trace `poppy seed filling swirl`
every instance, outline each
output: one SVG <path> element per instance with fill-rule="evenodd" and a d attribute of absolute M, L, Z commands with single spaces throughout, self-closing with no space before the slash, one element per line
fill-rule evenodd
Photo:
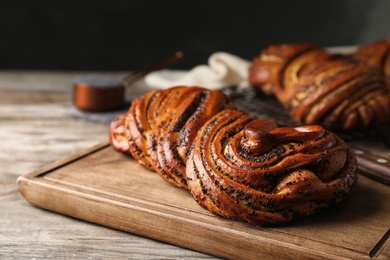
<path fill-rule="evenodd" d="M 197 202 L 204 208 L 217 215 L 257 225 L 274 225 L 289 222 L 299 217 L 315 213 L 341 201 L 345 198 L 357 181 L 357 165 L 355 156 L 347 144 L 338 137 L 320 126 L 303 126 L 294 128 L 278 127 L 273 121 L 256 119 L 241 111 L 237 110 L 233 102 L 221 92 L 197 87 L 186 87 L 182 86 L 148 93 L 133 102 L 128 112 L 113 120 L 110 130 L 110 141 L 113 148 L 121 152 L 130 154 L 145 168 L 155 171 L 167 181 L 175 186 L 189 190 Z"/>
<path fill-rule="evenodd" d="M 319 126 L 306 126 L 294 128 L 278 128 L 274 121 L 264 120 L 256 120 L 241 112 L 235 110 L 231 111 L 226 110 L 218 114 L 201 129 L 195 142 L 190 156 L 187 161 L 187 173 L 189 189 L 200 205 L 218 215 L 258 225 L 268 225 L 288 222 L 298 217 L 308 215 L 330 206 L 344 199 L 356 181 L 356 162 L 353 154 L 348 147 L 341 139 Z"/>

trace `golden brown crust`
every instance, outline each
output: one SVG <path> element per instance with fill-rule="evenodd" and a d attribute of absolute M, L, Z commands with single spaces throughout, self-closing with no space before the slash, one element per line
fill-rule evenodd
<path fill-rule="evenodd" d="M 384 39 L 360 46 L 353 55 L 359 59 L 369 64 L 374 66 L 378 66 L 386 78 L 388 87 L 390 88 L 390 39 Z"/>
<path fill-rule="evenodd" d="M 259 57 L 255 59 L 249 72 L 249 78 L 255 78 L 258 72 L 257 66 L 268 73 L 262 72 L 263 75 L 270 74 L 261 81 L 250 81 L 250 83 L 264 91 L 264 85 L 266 94 L 274 94 L 296 122 L 307 124 L 319 124 L 329 128 L 338 128 L 349 129 L 375 126 L 388 123 L 390 119 L 390 90 L 386 87 L 385 79 L 379 69 L 359 60 L 354 57 L 328 53 L 324 50 L 307 44 L 288 44 L 271 46 L 262 52 Z M 263 62 L 264 55 L 277 57 L 278 63 Z"/>
<path fill-rule="evenodd" d="M 354 185 L 357 179 L 356 169 L 357 165 L 353 152 L 340 138 L 318 126 L 307 126 L 295 128 L 278 128 L 274 122 L 267 120 L 255 120 L 249 116 L 236 110 L 226 110 L 221 112 L 205 124 L 200 131 L 189 156 L 187 160 L 187 170 L 188 184 L 194 197 L 201 206 L 218 215 L 258 225 L 272 225 L 287 222 L 299 217 L 311 214 L 328 207 L 344 199 Z"/>
<path fill-rule="evenodd" d="M 158 124 L 151 132 L 151 140 L 149 143 L 149 152 L 155 171 L 163 177 L 169 182 L 177 186 L 187 189 L 185 170 L 185 164 L 190 147 L 198 131 L 206 121 L 222 110 L 235 107 L 231 99 L 221 92 L 209 90 L 197 87 L 186 88 L 186 87 L 174 88 L 176 89 L 165 90 L 162 92 L 168 92 L 166 100 L 169 105 L 165 110 L 164 116 L 159 119 Z"/>
<path fill-rule="evenodd" d="M 248 80 L 249 84 L 254 86 L 258 86 L 262 91 L 264 93 L 268 95 L 273 95 L 275 88 L 280 88 L 283 84 L 281 81 L 284 70 L 287 64 L 301 54 L 306 53 L 312 50 L 322 50 L 316 45 L 308 43 L 302 44 L 286 44 L 272 45 L 265 49 L 261 51 L 260 55 L 254 57 L 252 65 L 249 69 Z"/>
<path fill-rule="evenodd" d="M 140 98 L 136 99 L 132 102 L 132 105 L 127 113 L 123 113 L 119 115 L 111 122 L 109 130 L 109 141 L 112 147 L 116 150 L 123 153 L 130 154 L 143 166 L 150 170 L 154 169 L 151 162 L 150 157 L 148 154 L 148 136 L 146 133 L 150 132 L 155 125 L 155 115 L 151 114 L 147 115 L 148 106 L 159 92 L 157 91 L 150 91 Z"/>
<path fill-rule="evenodd" d="M 148 92 L 143 96 L 133 101 L 129 111 L 119 116 L 110 125 L 110 143 L 118 151 L 132 154 L 144 167 L 154 170 L 168 182 L 180 188 L 189 189 L 196 200 L 201 206 L 220 216 L 258 225 L 274 225 L 291 221 L 296 218 L 317 212 L 343 200 L 353 187 L 357 179 L 356 170 L 357 166 L 355 157 L 351 150 L 340 138 L 318 126 L 305 126 L 293 128 L 280 128 L 271 120 L 257 120 L 245 113 L 237 110 L 231 99 L 219 91 L 213 91 L 198 87 L 175 87 L 165 90 Z"/>
<path fill-rule="evenodd" d="M 126 116 L 123 116 L 113 122 L 112 127 L 110 131 L 111 143 L 115 144 L 120 143 L 122 146 L 116 145 L 112 146 L 123 153 L 121 147 L 125 147 L 123 141 L 127 136 L 128 142 L 128 152 L 142 165 L 148 169 L 156 171 L 160 175 L 168 182 L 176 186 L 187 189 L 185 170 L 185 162 L 187 158 L 188 151 L 196 135 L 199 128 L 210 118 L 220 111 L 227 108 L 235 108 L 233 101 L 220 91 L 215 91 L 197 87 L 190 87 L 178 86 L 173 88 L 157 91 L 152 91 L 139 98 L 134 100 Z M 126 129 L 126 134 L 115 134 L 119 129 Z"/>

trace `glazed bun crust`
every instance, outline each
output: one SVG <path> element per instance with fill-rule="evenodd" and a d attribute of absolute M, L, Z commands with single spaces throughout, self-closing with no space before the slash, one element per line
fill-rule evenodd
<path fill-rule="evenodd" d="M 390 122 L 390 90 L 387 86 L 385 78 L 377 66 L 373 66 L 351 55 L 331 54 L 320 48 L 310 44 L 282 44 L 280 45 L 273 45 L 262 51 L 258 57 L 254 58 L 252 65 L 249 70 L 249 83 L 269 95 L 274 95 L 289 113 L 296 122 L 304 124 L 318 124 L 330 128 L 341 128 L 346 130 L 384 125 Z"/>
<path fill-rule="evenodd" d="M 390 39 L 386 39 L 377 41 L 364 45 L 360 46 L 352 56 L 356 57 L 364 62 L 368 63 L 369 65 L 376 66 L 380 69 L 385 77 L 386 77 L 387 85 L 390 89 Z"/>
<path fill-rule="evenodd" d="M 125 133 L 117 135 L 110 134 L 112 140 L 111 143 L 123 143 L 121 146 L 113 145 L 119 151 L 123 151 L 122 147 L 126 147 L 123 140 L 127 138 L 128 148 L 127 152 L 133 156 L 137 161 L 147 169 L 155 171 L 167 181 L 176 186 L 187 189 L 185 170 L 188 151 L 200 127 L 209 119 L 221 110 L 229 108 L 236 108 L 232 100 L 221 91 L 208 90 L 200 87 L 190 87 L 179 86 L 159 91 L 150 91 L 140 98 L 133 100 L 132 104 L 128 112 L 125 116 L 121 116 L 112 123 L 111 133 L 119 132 L 118 129 L 124 129 Z"/>
<path fill-rule="evenodd" d="M 316 125 L 292 128 L 278 127 L 273 121 L 256 119 L 238 109 L 230 98 L 221 92 L 197 87 L 188 87 L 180 86 L 158 91 L 152 91 L 133 101 L 128 112 L 120 115 L 111 123 L 109 136 L 112 147 L 120 152 L 130 154 L 144 167 L 156 172 L 166 181 L 177 187 L 189 190 L 197 202 L 203 207 L 216 215 L 257 225 L 274 225 L 289 222 L 296 218 L 312 214 L 341 201 L 346 197 L 356 182 L 356 160 L 350 148 L 337 136 Z"/>
<path fill-rule="evenodd" d="M 306 126 L 294 128 L 279 128 L 273 121 L 265 120 L 256 120 L 245 114 L 236 110 L 221 112 L 203 126 L 199 133 L 187 162 L 187 170 L 188 184 L 195 199 L 201 206 L 218 215 L 257 225 L 272 225 L 289 222 L 296 218 L 312 214 L 328 207 L 343 200 L 357 181 L 356 169 L 357 165 L 353 152 L 340 138 L 319 126 Z"/>

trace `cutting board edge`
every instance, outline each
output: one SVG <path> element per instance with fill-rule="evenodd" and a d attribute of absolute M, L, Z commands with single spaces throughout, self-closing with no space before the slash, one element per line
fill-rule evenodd
<path fill-rule="evenodd" d="M 121 225 L 107 225 L 107 223 L 99 219 L 96 214 L 90 214 L 84 215 L 79 212 L 74 214 L 69 214 L 69 210 L 63 207 L 59 209 L 58 205 L 45 205 L 47 199 L 37 192 L 37 190 L 42 192 L 45 190 L 48 192 L 62 194 L 54 197 L 61 197 L 66 193 L 53 184 L 53 185 L 43 182 L 44 176 L 49 173 L 101 150 L 109 146 L 108 142 L 104 141 L 84 151 L 72 155 L 62 160 L 57 161 L 27 174 L 20 176 L 17 181 L 20 192 L 27 202 L 35 206 L 90 222 L 143 236 L 201 252 L 225 258 L 230 258 L 243 257 L 242 251 L 237 255 L 237 250 L 231 252 L 225 249 L 226 243 L 220 246 L 215 246 L 216 251 L 211 250 L 203 244 L 195 244 L 188 246 L 181 241 L 177 242 L 177 233 L 171 235 L 171 237 L 165 238 L 158 236 L 151 236 L 148 232 L 140 230 L 133 230 L 122 223 Z M 275 253 L 279 255 L 283 253 L 286 258 L 290 258 L 295 255 L 291 252 L 300 253 L 299 257 L 307 257 L 310 259 L 336 259 L 348 257 L 368 258 L 363 252 L 357 251 L 352 251 L 349 249 L 341 247 L 334 251 L 330 256 L 328 250 L 325 255 L 324 250 L 314 250 L 313 248 L 301 247 L 296 245 L 278 241 L 269 238 L 259 237 L 260 243 L 270 245 L 262 248 L 269 251 L 262 251 L 255 247 L 252 253 L 244 256 L 248 259 L 262 257 L 262 259 L 267 259 L 267 257 L 275 256 Z M 82 201 L 81 207 L 86 207 L 90 198 Z M 41 189 L 31 189 L 31 185 L 38 185 Z M 99 197 L 95 197 L 95 201 L 99 201 Z M 142 217 L 147 219 L 148 215 Z M 140 213 L 133 210 L 133 213 Z M 226 236 L 230 235 L 226 231 Z M 185 228 L 182 232 L 185 233 Z M 76 196 L 74 199 L 77 200 Z M 169 230 L 164 231 L 169 232 Z"/>
<path fill-rule="evenodd" d="M 109 141 L 103 141 L 91 147 L 76 153 L 70 155 L 62 159 L 57 160 L 53 162 L 38 168 L 35 170 L 26 174 L 22 175 L 17 178 L 17 184 L 19 184 L 20 179 L 29 179 L 31 180 L 35 178 L 35 177 L 42 176 L 51 172 L 61 167 L 63 167 L 71 163 L 81 159 L 89 155 L 97 152 L 109 146 Z"/>
<path fill-rule="evenodd" d="M 37 207 L 64 215 L 111 228 L 135 234 L 145 237 L 219 257 L 230 259 L 238 259 L 243 257 L 246 259 L 273 259 L 277 255 L 285 259 L 295 259 L 302 256 L 306 259 L 343 259 L 351 257 L 351 259 L 358 258 L 363 259 L 362 252 L 354 252 L 348 249 L 343 248 L 339 248 L 333 252 L 342 253 L 329 255 L 329 251 L 325 252 L 311 248 L 301 247 L 272 239 L 264 237 L 257 237 L 257 241 L 251 241 L 238 249 L 236 244 L 232 240 L 227 248 L 226 245 L 226 239 L 220 239 L 232 235 L 228 229 L 217 229 L 213 228 L 209 229 L 205 228 L 205 224 L 198 221 L 194 221 L 181 217 L 178 219 L 170 219 L 163 213 L 156 211 L 145 211 L 138 208 L 129 207 L 116 203 L 108 204 L 103 202 L 100 197 L 90 195 L 82 196 L 78 193 L 71 194 L 62 189 L 52 185 L 31 179 L 27 176 L 21 176 L 18 181 L 21 193 L 28 203 Z M 54 200 L 48 203 L 47 199 L 43 196 L 46 192 L 50 192 L 54 198 L 64 198 L 64 195 L 74 197 L 66 200 L 72 202 L 72 206 Z M 127 224 L 137 218 L 147 222 L 141 224 L 137 227 Z M 216 243 L 210 246 L 209 243 L 202 243 L 203 240 L 207 242 L 205 238 L 209 239 L 214 236 Z M 113 224 L 107 224 L 106 212 L 110 212 L 111 217 L 113 217 Z M 164 228 L 158 225 L 163 221 L 169 223 L 168 227 Z M 131 219 L 119 219 L 114 216 L 131 216 Z M 28 189 L 32 185 L 38 185 L 40 189 Z M 199 227 L 207 232 L 195 232 Z M 187 232 L 192 230 L 196 234 L 195 237 Z M 189 239 L 192 241 L 191 247 L 186 243 Z M 261 248 L 247 245 L 254 245 L 262 244 Z M 191 222 L 190 229 L 186 226 L 186 222 Z M 75 206 L 84 210 L 74 211 Z M 105 206 L 101 209 L 102 202 Z M 155 228 L 160 228 L 157 233 Z M 73 204 L 77 200 L 77 205 Z M 253 239 L 253 235 L 249 238 Z M 144 229 L 145 226 L 149 228 Z"/>

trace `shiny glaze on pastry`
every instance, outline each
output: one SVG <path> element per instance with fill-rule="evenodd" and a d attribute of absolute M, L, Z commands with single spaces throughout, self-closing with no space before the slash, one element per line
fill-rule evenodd
<path fill-rule="evenodd" d="M 229 108 L 235 108 L 233 101 L 221 91 L 210 90 L 198 87 L 183 87 L 179 86 L 164 90 L 148 92 L 143 96 L 133 101 L 127 115 L 121 115 L 113 121 L 110 133 L 110 138 L 114 148 L 123 152 L 128 145 L 129 149 L 126 152 L 130 153 L 139 163 L 148 169 L 155 171 L 172 184 L 187 189 L 185 170 L 185 163 L 190 146 L 201 126 L 209 119 L 220 111 Z M 122 133 L 115 136 L 118 131 Z"/>
<path fill-rule="evenodd" d="M 133 101 L 128 112 L 117 117 L 111 124 L 109 137 L 111 145 L 120 152 L 131 154 L 141 165 L 156 172 L 167 181 L 175 186 L 189 190 L 195 199 L 200 205 L 216 215 L 257 225 L 274 225 L 289 222 L 296 218 L 317 212 L 343 200 L 357 181 L 356 160 L 350 148 L 338 137 L 320 126 L 304 126 L 293 128 L 278 127 L 273 121 L 256 119 L 237 109 L 231 99 L 219 91 L 208 90 L 200 87 L 174 87 L 166 90 L 148 92 L 143 96 Z"/>
<path fill-rule="evenodd" d="M 365 45 L 360 46 L 353 55 L 359 59 L 371 65 L 378 66 L 381 71 L 386 78 L 387 82 L 387 85 L 390 89 L 390 38 L 376 41 Z"/>
<path fill-rule="evenodd" d="M 206 123 L 199 132 L 190 155 L 187 160 L 187 174 L 190 190 L 196 200 L 201 206 L 218 215 L 257 225 L 271 225 L 289 222 L 299 217 L 312 214 L 328 207 L 343 200 L 354 185 L 357 179 L 356 169 L 357 165 L 353 152 L 339 137 L 327 131 L 322 126 L 305 126 L 294 128 L 279 128 L 273 121 L 265 120 L 257 120 L 237 110 L 224 110 Z"/>
<path fill-rule="evenodd" d="M 295 121 L 304 124 L 318 124 L 330 128 L 354 129 L 382 125 L 388 123 L 390 119 L 390 91 L 380 70 L 376 67 L 363 62 L 352 56 L 329 53 L 313 44 L 282 44 L 271 46 L 261 52 L 259 56 L 255 57 L 249 72 L 249 83 L 260 88 L 266 95 L 274 94 Z"/>

